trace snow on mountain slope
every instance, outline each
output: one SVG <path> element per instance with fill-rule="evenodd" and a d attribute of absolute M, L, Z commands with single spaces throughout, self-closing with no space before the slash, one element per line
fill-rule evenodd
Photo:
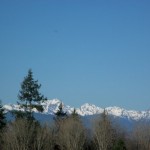
<path fill-rule="evenodd" d="M 76 109 L 77 113 L 82 116 L 88 115 L 92 115 L 101 113 L 105 110 L 99 107 L 97 107 L 94 105 L 86 103 L 87 104 L 82 105 L 81 107 Z"/>
<path fill-rule="evenodd" d="M 142 111 L 126 110 L 122 108 L 114 106 L 115 107 L 110 107 L 104 108 L 110 116 L 111 115 L 118 117 L 130 119 L 136 120 L 145 119 L 150 119 L 150 111 Z M 87 104 L 82 105 L 80 108 L 76 108 L 77 113 L 82 116 L 85 116 L 99 114 L 103 112 L 104 110 L 104 109 L 96 106 L 95 105 L 86 103 Z M 56 111 L 57 112 L 59 106 L 61 102 L 61 101 L 57 99 L 52 99 L 54 100 L 48 100 L 40 104 L 42 104 L 44 108 L 44 114 L 49 114 L 53 115 Z M 7 110 L 5 111 L 17 110 L 21 110 L 18 105 L 14 105 L 14 104 L 12 105 L 4 105 L 4 108 Z M 63 105 L 63 110 L 69 114 L 71 114 L 72 113 L 74 108 L 69 106 L 62 103 Z M 33 111 L 36 112 L 37 112 L 35 108 Z"/>
<path fill-rule="evenodd" d="M 69 114 L 73 111 L 73 108 L 69 107 L 71 106 L 65 105 L 64 104 L 64 103 L 57 99 L 52 99 L 54 100 L 48 100 L 42 103 L 40 104 L 42 104 L 44 108 L 44 112 L 42 113 L 48 114 L 52 114 L 56 113 L 60 104 L 61 103 L 62 103 L 64 108 L 62 109 Z"/>

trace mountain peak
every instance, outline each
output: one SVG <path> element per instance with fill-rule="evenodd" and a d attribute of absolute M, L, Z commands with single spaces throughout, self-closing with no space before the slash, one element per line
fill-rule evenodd
<path fill-rule="evenodd" d="M 123 118 L 134 119 L 132 120 L 146 119 L 150 119 L 150 111 L 144 111 L 126 110 L 126 109 L 115 106 L 113 107 L 109 107 L 105 108 L 105 109 L 109 115 L 115 116 Z M 62 103 L 63 105 L 63 109 L 67 114 L 71 114 L 73 112 L 74 108 L 64 104 L 63 102 L 58 99 L 54 99 L 50 100 L 47 100 L 41 103 L 44 109 L 43 113 L 46 114 L 51 114 L 53 115 L 58 111 L 60 103 Z M 101 114 L 104 110 L 104 109 L 95 105 L 87 103 L 84 103 L 80 108 L 76 108 L 77 113 L 82 116 L 86 116 L 90 115 Z M 4 108 L 7 110 L 5 111 L 18 110 L 20 109 L 18 105 L 12 104 L 13 105 L 8 104 L 10 105 L 4 105 Z M 34 109 L 33 110 L 34 112 L 38 112 Z"/>

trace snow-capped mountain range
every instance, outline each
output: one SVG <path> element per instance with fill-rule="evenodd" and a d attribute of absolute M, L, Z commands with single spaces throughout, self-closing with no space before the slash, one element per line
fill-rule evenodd
<path fill-rule="evenodd" d="M 146 119 L 150 120 L 150 111 L 143 111 L 127 110 L 119 107 L 113 106 L 115 107 L 109 107 L 105 108 L 105 109 L 109 115 L 111 115 L 115 117 L 125 118 L 133 120 L 137 120 Z M 49 114 L 54 115 L 55 111 L 56 113 L 61 102 L 63 105 L 63 110 L 69 114 L 71 114 L 73 112 L 74 108 L 64 104 L 64 103 L 57 99 L 52 99 L 54 100 L 48 100 L 42 103 L 44 109 L 43 114 Z M 84 105 L 83 105 L 79 108 L 75 108 L 77 113 L 82 116 L 88 116 L 92 115 L 101 114 L 104 110 L 104 108 L 98 107 L 92 104 L 85 103 Z M 20 110 L 19 105 L 11 104 L 10 104 L 2 106 L 4 107 L 6 111 L 16 110 Z M 37 112 L 37 110 L 35 109 L 32 111 Z"/>

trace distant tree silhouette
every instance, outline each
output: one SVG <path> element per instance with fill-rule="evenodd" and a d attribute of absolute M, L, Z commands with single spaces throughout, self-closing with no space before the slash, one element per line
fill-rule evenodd
<path fill-rule="evenodd" d="M 77 112 L 75 108 L 74 108 L 70 116 L 72 118 L 77 120 L 81 122 L 81 118 Z"/>
<path fill-rule="evenodd" d="M 0 100 L 0 132 L 6 125 L 6 119 L 3 106 L 2 107 L 2 102 Z"/>
<path fill-rule="evenodd" d="M 76 109 L 74 108 L 72 113 L 71 114 L 72 117 L 78 117 L 79 116 L 77 112 L 76 113 Z"/>
<path fill-rule="evenodd" d="M 55 114 L 57 119 L 66 117 L 67 115 L 67 113 L 63 111 L 63 104 L 61 102 L 58 108 L 58 110 Z"/>
<path fill-rule="evenodd" d="M 3 135 L 3 129 L 5 128 L 6 124 L 6 119 L 5 112 L 3 111 L 5 111 L 2 105 L 2 103 L 0 100 L 0 148 L 1 150 L 4 142 Z"/>

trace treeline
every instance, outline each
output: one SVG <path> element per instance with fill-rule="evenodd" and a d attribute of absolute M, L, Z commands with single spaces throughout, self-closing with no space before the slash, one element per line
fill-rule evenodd
<path fill-rule="evenodd" d="M 105 111 L 93 122 L 93 126 L 89 129 L 84 126 L 79 115 L 74 110 L 72 114 L 68 116 L 65 112 L 64 114 L 62 107 L 60 106 L 59 110 L 55 115 L 53 123 L 39 123 L 36 119 L 21 118 L 17 118 L 13 121 L 1 124 L 0 133 L 0 150 L 150 150 L 150 125 L 146 123 L 147 124 L 137 124 L 131 132 L 126 132 L 109 117 Z"/>
<path fill-rule="evenodd" d="M 150 124 L 146 123 L 139 123 L 129 132 L 127 132 L 111 119 L 105 110 L 101 115 L 94 120 L 90 129 L 85 127 L 80 117 L 76 112 L 76 110 L 73 111 L 72 114 L 68 115 L 63 111 L 63 106 L 61 103 L 57 111 L 55 114 L 53 123 L 41 123 L 36 120 L 32 111 L 33 109 L 37 109 L 41 113 L 43 110 L 42 105 L 39 104 L 47 99 L 39 92 L 41 86 L 38 81 L 33 79 L 33 75 L 31 70 L 29 70 L 27 75 L 24 79 L 21 85 L 21 90 L 19 91 L 18 98 L 19 99 L 18 104 L 24 111 L 13 111 L 11 114 L 15 116 L 15 120 L 6 123 L 5 112 L 3 108 L 1 103 L 0 106 L 0 150 L 150 150 Z"/>

